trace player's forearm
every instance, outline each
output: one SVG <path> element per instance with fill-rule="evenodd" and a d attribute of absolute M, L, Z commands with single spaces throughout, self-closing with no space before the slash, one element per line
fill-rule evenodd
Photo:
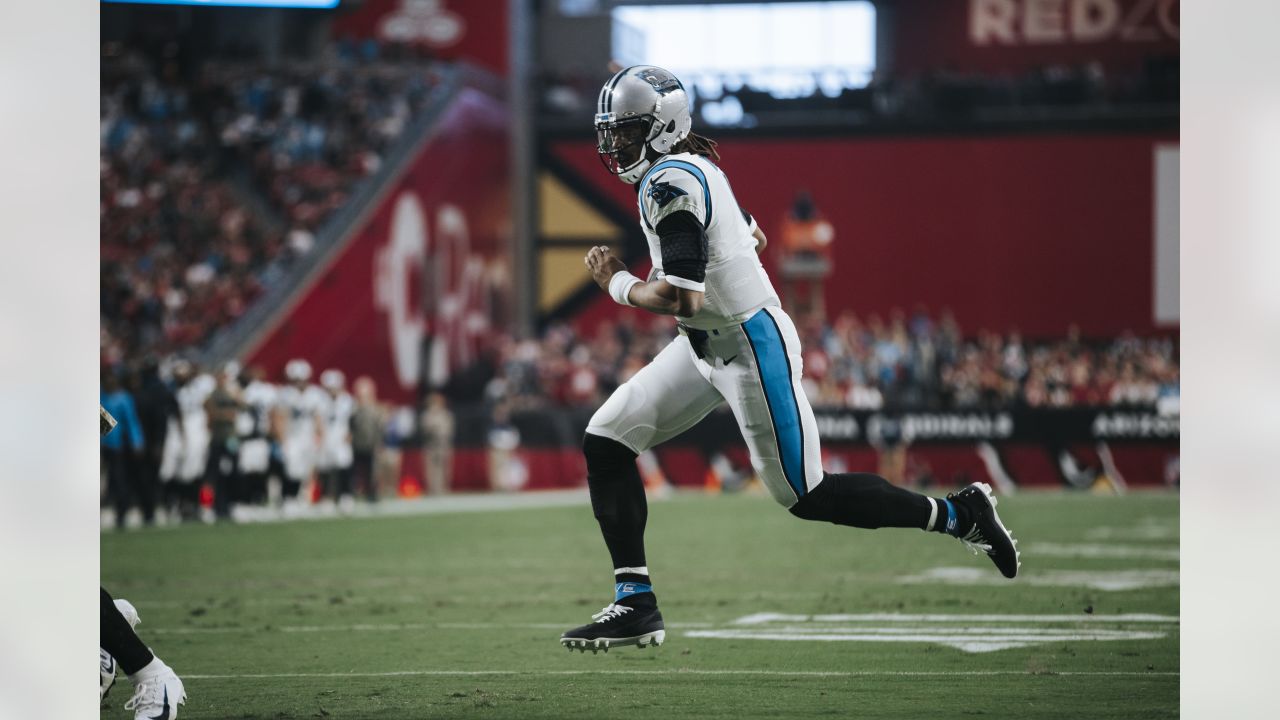
<path fill-rule="evenodd" d="M 675 288 L 661 279 L 657 281 L 641 282 L 631 287 L 628 296 L 629 302 L 634 306 L 660 315 L 675 315 L 680 308 L 679 305 L 678 296 L 671 295 L 670 290 Z"/>

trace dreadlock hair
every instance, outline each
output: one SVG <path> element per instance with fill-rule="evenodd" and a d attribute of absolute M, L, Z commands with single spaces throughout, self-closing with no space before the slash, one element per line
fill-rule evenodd
<path fill-rule="evenodd" d="M 688 135 L 673 146 L 671 153 L 688 153 L 700 155 L 717 162 L 721 160 L 717 148 L 717 142 L 709 138 L 690 131 Z"/>

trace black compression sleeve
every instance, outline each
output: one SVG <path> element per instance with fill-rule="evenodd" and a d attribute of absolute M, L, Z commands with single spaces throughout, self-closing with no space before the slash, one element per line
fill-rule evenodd
<path fill-rule="evenodd" d="M 681 210 L 671 214 L 658 223 L 656 230 L 660 237 L 660 242 L 664 272 L 668 275 L 695 282 L 704 282 L 708 251 L 708 243 L 703 224 L 690 212 Z"/>

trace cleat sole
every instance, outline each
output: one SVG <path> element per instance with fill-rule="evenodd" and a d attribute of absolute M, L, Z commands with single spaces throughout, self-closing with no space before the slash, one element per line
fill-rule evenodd
<path fill-rule="evenodd" d="M 583 653 L 590 649 L 594 655 L 602 651 L 607 654 L 610 648 L 633 646 L 640 648 L 657 647 L 662 645 L 665 641 L 665 629 L 660 629 L 634 637 L 620 638 L 597 638 L 593 640 L 582 638 L 560 638 L 561 645 L 571 652 L 576 649 Z"/>

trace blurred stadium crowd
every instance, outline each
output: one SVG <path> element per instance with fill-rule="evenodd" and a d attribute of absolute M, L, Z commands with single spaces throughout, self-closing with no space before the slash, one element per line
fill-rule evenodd
<path fill-rule="evenodd" d="M 674 337 L 670 319 L 630 317 L 588 336 L 565 324 L 552 325 L 538 338 L 502 337 L 481 360 L 423 398 L 419 407 L 395 407 L 379 401 L 373 381 L 357 378 L 350 393 L 342 371 L 327 369 L 315 384 L 307 361 L 292 360 L 276 383 L 259 368 L 243 369 L 233 363 L 207 374 L 182 359 L 109 366 L 104 370 L 102 404 L 121 421 L 121 427 L 103 441 L 104 498 L 114 509 L 117 524 L 136 503 L 145 522 L 153 521 L 157 505 L 168 508 L 168 518 L 198 518 L 203 487 L 212 492 L 213 517 L 243 519 L 307 512 L 315 500 L 322 511 L 351 510 L 357 496 L 370 500 L 398 490 L 398 449 L 424 448 L 431 493 L 447 492 L 456 411 L 483 409 L 490 451 L 514 452 L 521 440 L 510 419 L 517 412 L 593 410 L 610 392 L 647 364 Z M 1177 340 L 1124 336 L 1099 342 L 1082 339 L 1074 328 L 1064 338 L 1030 341 L 1015 332 L 965 335 L 949 312 L 936 318 L 919 310 L 865 318 L 844 311 L 831 323 L 812 321 L 805 325 L 805 389 L 815 407 L 873 410 L 1011 410 L 1021 408 L 1124 407 L 1177 412 L 1180 390 Z"/>
<path fill-rule="evenodd" d="M 1130 334 L 1116 339 L 1085 340 L 1074 326 L 1062 339 L 1024 340 L 1016 330 L 1002 334 L 984 330 L 968 337 L 948 311 L 934 318 L 920 308 L 911 314 L 895 309 L 886 320 L 875 314 L 863 318 L 844 310 L 830 323 L 812 319 L 803 326 L 805 389 L 814 406 L 831 408 L 941 410 L 992 410 L 1094 406 L 1154 407 L 1160 402 L 1176 404 L 1179 396 L 1178 343 L 1173 337 L 1139 338 Z M 484 398 L 490 402 L 512 402 L 518 407 L 593 407 L 645 365 L 673 337 L 670 320 L 659 317 L 648 323 L 627 316 L 621 323 L 604 326 L 590 338 L 563 324 L 551 326 L 541 338 L 524 340 L 509 338 L 500 343 L 484 386 Z M 463 389 L 450 394 L 464 399 L 475 395 Z M 475 388 L 479 380 L 473 373 L 467 381 Z"/>
<path fill-rule="evenodd" d="M 384 153 L 425 105 L 441 66 L 401 49 L 391 54 L 339 52 L 322 61 L 276 65 L 225 60 L 205 62 L 192 71 L 175 61 L 114 44 L 103 45 L 101 105 L 101 342 L 104 361 L 112 363 L 197 347 L 219 327 L 239 316 L 250 302 L 297 258 L 310 252 L 317 229 L 349 197 L 358 182 L 379 169 Z"/>

